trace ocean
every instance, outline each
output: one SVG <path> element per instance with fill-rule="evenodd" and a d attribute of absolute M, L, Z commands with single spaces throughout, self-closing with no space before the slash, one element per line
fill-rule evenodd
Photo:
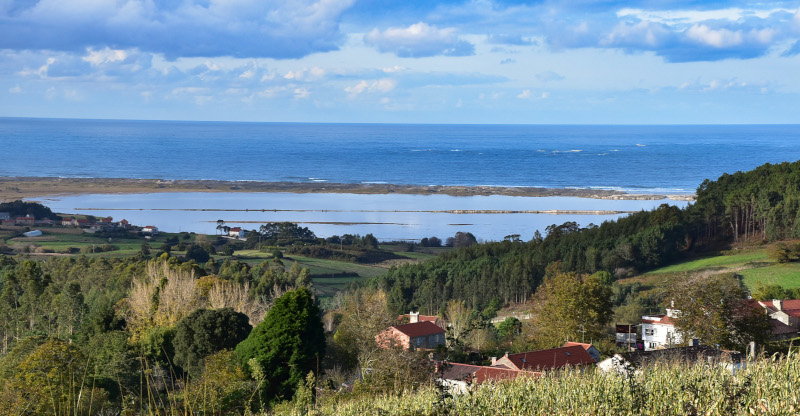
<path fill-rule="evenodd" d="M 0 118 L 0 176 L 141 178 L 438 185 L 525 186 L 622 190 L 633 193 L 668 194 L 692 194 L 703 180 L 764 164 L 800 160 L 800 125 L 647 126 L 460 125 L 318 124 L 79 120 Z M 683 207 L 687 203 L 668 200 L 643 201 L 609 201 L 556 197 L 462 197 L 399 195 L 242 194 L 188 193 L 136 195 L 86 195 L 45 199 L 45 203 L 60 212 L 108 215 L 143 225 L 152 224 L 164 230 L 214 233 L 217 219 L 248 228 L 257 228 L 260 221 L 292 221 L 307 226 L 321 236 L 372 232 L 381 240 L 452 236 L 457 231 L 470 231 L 482 240 L 501 240 L 505 235 L 520 234 L 525 240 L 548 225 L 574 220 L 582 226 L 620 217 L 616 215 L 464 214 L 426 212 L 436 210 L 646 210 L 665 202 Z M 204 209 L 200 211 L 169 211 L 177 208 Z"/>
<path fill-rule="evenodd" d="M 653 126 L 420 125 L 352 124 L 310 124 L 30 119 L 0 118 L 1 176 L 100 177 L 362 183 L 386 183 L 428 185 L 477 185 L 615 189 L 639 193 L 692 193 L 704 179 L 753 168 L 764 163 L 800 160 L 800 125 Z"/>

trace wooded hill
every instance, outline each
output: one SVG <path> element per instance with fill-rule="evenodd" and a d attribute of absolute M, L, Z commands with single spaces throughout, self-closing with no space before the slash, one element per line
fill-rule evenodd
<path fill-rule="evenodd" d="M 548 227 L 546 238 L 537 234 L 528 242 L 503 241 L 475 245 L 457 250 L 419 264 L 404 265 L 393 269 L 373 282 L 389 294 L 392 307 L 398 311 L 421 309 L 428 313 L 440 312 L 449 298 L 464 300 L 473 308 L 483 309 L 492 302 L 514 303 L 527 300 L 541 283 L 548 266 L 560 261 L 556 267 L 565 272 L 591 273 L 604 270 L 621 277 L 655 268 L 694 253 L 748 239 L 771 240 L 800 237 L 800 162 L 765 164 L 752 171 L 724 175 L 715 181 L 706 180 L 698 187 L 696 202 L 683 209 L 664 204 L 654 210 L 639 212 L 617 220 L 580 228 L 574 221 Z"/>

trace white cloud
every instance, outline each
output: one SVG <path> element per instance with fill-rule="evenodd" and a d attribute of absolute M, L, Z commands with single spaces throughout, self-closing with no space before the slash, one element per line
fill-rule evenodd
<path fill-rule="evenodd" d="M 464 56 L 474 54 L 474 45 L 457 37 L 455 28 L 440 28 L 420 22 L 407 27 L 392 27 L 382 31 L 374 29 L 363 38 L 366 44 L 376 47 L 380 52 L 393 53 L 400 57 L 427 57 L 440 55 L 453 56 Z"/>
<path fill-rule="evenodd" d="M 719 29 L 715 30 L 703 24 L 696 24 L 687 30 L 686 34 L 688 38 L 697 42 L 717 48 L 723 48 L 741 45 L 743 42 L 743 36 L 741 31 L 733 31 L 726 29 Z"/>
<path fill-rule="evenodd" d="M 532 90 L 526 89 L 521 92 L 521 93 L 517 95 L 517 98 L 522 99 L 527 99 L 531 98 L 532 94 L 531 91 Z"/>
<path fill-rule="evenodd" d="M 19 94 L 23 92 L 22 88 L 18 85 L 15 85 L 15 86 L 9 89 L 9 93 L 14 94 Z"/>
<path fill-rule="evenodd" d="M 369 82 L 365 80 L 361 80 L 358 84 L 344 88 L 346 93 L 352 98 L 365 92 L 372 93 L 387 93 L 393 90 L 396 86 L 396 81 L 385 77 L 384 79 L 376 80 Z"/>
<path fill-rule="evenodd" d="M 90 48 L 87 49 L 88 54 L 82 58 L 84 61 L 88 62 L 94 66 L 97 66 L 106 63 L 120 62 L 125 60 L 128 55 L 125 50 L 115 49 L 111 50 L 108 46 L 103 49 L 96 51 Z"/>
<path fill-rule="evenodd" d="M 297 99 L 303 99 L 307 98 L 310 94 L 310 91 L 306 88 L 295 88 L 293 92 L 294 94 L 294 98 Z"/>

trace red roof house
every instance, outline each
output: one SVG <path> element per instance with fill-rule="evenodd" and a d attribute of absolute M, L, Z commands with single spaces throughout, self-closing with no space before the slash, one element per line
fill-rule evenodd
<path fill-rule="evenodd" d="M 759 301 L 758 304 L 763 307 L 772 319 L 775 319 L 787 325 L 797 328 L 800 321 L 800 299 L 790 299 L 786 300 Z"/>
<path fill-rule="evenodd" d="M 569 366 L 579 366 L 593 364 L 597 362 L 582 345 L 574 345 L 558 348 L 514 354 L 507 354 L 497 360 L 493 358 L 492 367 L 496 367 L 517 370 L 531 370 L 546 371 L 553 370 Z"/>
<path fill-rule="evenodd" d="M 535 377 L 540 377 L 543 373 L 516 370 L 501 368 L 455 363 L 441 362 L 437 364 L 437 380 L 452 391 L 463 393 L 467 391 L 469 385 L 474 384 L 480 384 L 489 381 L 497 382 L 514 379 L 522 376 Z"/>
<path fill-rule="evenodd" d="M 445 345 L 445 330 L 436 325 L 431 322 L 419 322 L 415 323 L 405 324 L 391 326 L 377 335 L 376 336 L 376 343 L 383 348 L 390 348 L 394 346 L 399 346 L 406 350 L 413 349 L 432 349 L 439 345 Z"/>
<path fill-rule="evenodd" d="M 422 315 L 417 312 L 410 312 L 409 314 L 399 315 L 397 319 L 402 322 L 408 323 L 427 322 L 431 322 L 435 324 L 443 329 L 446 329 L 446 322 L 437 316 Z"/>

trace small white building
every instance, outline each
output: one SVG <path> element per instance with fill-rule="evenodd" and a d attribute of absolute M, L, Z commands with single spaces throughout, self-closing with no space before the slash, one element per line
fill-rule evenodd
<path fill-rule="evenodd" d="M 157 227 L 149 225 L 141 229 L 144 234 L 148 234 L 153 236 L 158 235 L 159 232 Z"/>
<path fill-rule="evenodd" d="M 662 348 L 667 348 L 683 344 L 683 337 L 681 333 L 676 330 L 674 319 L 679 315 L 680 311 L 667 308 L 667 315 L 651 315 L 642 317 L 642 338 L 645 351 L 649 351 Z"/>
<path fill-rule="evenodd" d="M 242 239 L 246 238 L 246 230 L 244 230 L 239 227 L 229 228 L 228 235 L 231 237 L 237 238 L 238 239 Z"/>

